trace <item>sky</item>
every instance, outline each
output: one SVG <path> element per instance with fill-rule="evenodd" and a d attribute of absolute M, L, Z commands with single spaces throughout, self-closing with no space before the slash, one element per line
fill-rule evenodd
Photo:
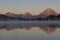
<path fill-rule="evenodd" d="M 8 12 L 13 12 L 17 14 L 25 13 L 26 12 L 30 12 L 32 14 L 38 14 L 42 11 L 48 8 L 52 8 L 53 9 L 57 12 L 60 13 L 60 0 L 0 0 L 0 13 L 2 14 Z"/>

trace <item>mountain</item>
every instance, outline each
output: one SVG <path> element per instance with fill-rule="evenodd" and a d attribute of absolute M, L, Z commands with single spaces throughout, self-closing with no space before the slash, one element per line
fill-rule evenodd
<path fill-rule="evenodd" d="M 31 13 L 27 12 L 22 15 L 26 16 L 32 16 Z"/>
<path fill-rule="evenodd" d="M 50 15 L 58 15 L 58 13 L 54 12 L 56 11 L 50 8 L 48 8 L 42 12 L 37 16 L 39 16 L 43 18 L 44 18 Z"/>
<path fill-rule="evenodd" d="M 24 13 L 22 17 L 25 19 L 30 19 L 32 15 L 30 14 L 32 13 L 27 12 L 25 13 Z"/>
<path fill-rule="evenodd" d="M 5 15 L 10 17 L 14 17 L 15 14 L 12 12 L 8 12 L 6 13 L 5 14 Z"/>

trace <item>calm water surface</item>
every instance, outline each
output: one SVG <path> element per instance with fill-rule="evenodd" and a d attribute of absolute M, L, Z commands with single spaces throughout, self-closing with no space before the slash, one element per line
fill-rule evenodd
<path fill-rule="evenodd" d="M 4 21 L 6 22 L 1 21 L 0 24 L 0 40 L 60 40 L 60 24 L 59 26 L 60 22 L 60 21 Z"/>

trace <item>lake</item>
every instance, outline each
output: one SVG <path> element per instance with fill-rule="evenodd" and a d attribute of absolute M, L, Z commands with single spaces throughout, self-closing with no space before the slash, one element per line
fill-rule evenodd
<path fill-rule="evenodd" d="M 60 40 L 60 21 L 0 21 L 0 40 Z"/>

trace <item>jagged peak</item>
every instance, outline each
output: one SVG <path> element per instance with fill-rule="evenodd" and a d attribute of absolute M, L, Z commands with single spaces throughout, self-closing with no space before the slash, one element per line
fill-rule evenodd
<path fill-rule="evenodd" d="M 7 14 L 15 14 L 12 12 L 6 12 L 8 13 L 4 13 Z"/>
<path fill-rule="evenodd" d="M 13 16 L 16 15 L 12 12 L 8 12 L 6 13 L 5 14 L 5 15 L 9 16 Z"/>
<path fill-rule="evenodd" d="M 24 15 L 27 16 L 31 16 L 31 13 L 29 12 L 25 12 Z"/>
<path fill-rule="evenodd" d="M 54 10 L 52 8 L 48 8 L 45 10 Z"/>
<path fill-rule="evenodd" d="M 45 14 L 52 15 L 56 15 L 58 13 L 54 12 L 56 11 L 51 8 L 47 8 L 47 9 L 41 12 L 40 14 Z"/>
<path fill-rule="evenodd" d="M 52 13 L 50 12 L 54 12 L 56 11 L 51 8 L 47 8 L 45 11 Z"/>

